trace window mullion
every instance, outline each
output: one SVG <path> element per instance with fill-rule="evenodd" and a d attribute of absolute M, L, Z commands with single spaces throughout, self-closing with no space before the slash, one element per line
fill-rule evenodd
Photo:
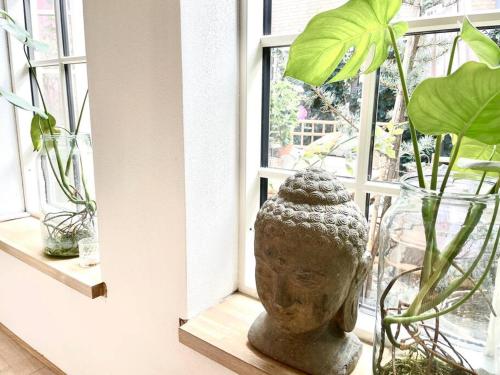
<path fill-rule="evenodd" d="M 358 146 L 357 165 L 355 179 L 356 183 L 355 194 L 355 201 L 360 207 L 364 207 L 366 202 L 365 186 L 368 181 L 368 177 L 371 153 L 371 144 L 373 119 L 376 103 L 376 72 L 368 74 L 362 75 L 362 93 L 360 113 L 360 127 L 358 139 Z"/>

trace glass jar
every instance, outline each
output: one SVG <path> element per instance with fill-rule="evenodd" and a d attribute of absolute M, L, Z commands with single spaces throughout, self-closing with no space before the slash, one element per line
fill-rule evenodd
<path fill-rule="evenodd" d="M 402 179 L 400 197 L 385 215 L 381 225 L 378 280 L 378 300 L 373 361 L 373 374 L 401 375 L 406 374 L 500 374 L 500 366 L 497 362 L 500 357 L 500 281 L 497 277 L 497 251 L 499 236 L 499 195 L 489 194 L 495 182 L 487 180 L 479 187 L 480 181 L 473 178 L 451 177 L 444 195 L 440 196 L 434 191 L 419 188 L 417 176 L 411 175 Z M 479 190 L 481 195 L 474 195 Z"/>
<path fill-rule="evenodd" d="M 44 250 L 47 255 L 59 257 L 74 257 L 79 255 L 78 246 L 78 241 L 85 238 L 96 237 L 96 209 L 91 137 L 87 134 L 72 135 L 68 134 L 42 135 L 42 147 L 39 157 L 39 186 L 41 209 L 44 216 L 41 222 Z"/>

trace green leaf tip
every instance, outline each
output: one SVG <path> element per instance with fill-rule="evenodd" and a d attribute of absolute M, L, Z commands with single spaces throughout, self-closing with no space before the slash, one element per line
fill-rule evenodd
<path fill-rule="evenodd" d="M 299 35 L 290 48 L 290 53 L 285 75 L 298 79 L 314 86 L 319 86 L 327 82 L 334 82 L 348 79 L 357 75 L 364 65 L 369 65 L 363 72 L 368 73 L 375 71 L 387 58 L 390 44 L 389 27 L 391 27 L 397 38 L 401 36 L 407 31 L 407 24 L 403 22 L 390 25 L 390 21 L 397 13 L 401 6 L 401 0 L 350 0 L 341 7 L 321 13 L 312 18 L 303 33 Z M 346 62 L 341 66 L 344 57 Z"/>
<path fill-rule="evenodd" d="M 481 62 L 488 64 L 491 67 L 496 67 L 500 65 L 500 47 L 492 40 L 472 25 L 469 19 L 466 17 L 464 18 L 460 36 L 463 41 L 473 50 Z"/>
<path fill-rule="evenodd" d="M 7 90 L 0 87 L 0 96 L 6 100 L 13 105 L 24 110 L 30 111 L 34 112 L 38 114 L 43 118 L 48 118 L 43 110 L 39 108 L 34 106 L 22 98 Z"/>

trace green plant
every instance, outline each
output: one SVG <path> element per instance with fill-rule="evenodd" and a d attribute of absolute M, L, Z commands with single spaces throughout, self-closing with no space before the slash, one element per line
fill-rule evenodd
<path fill-rule="evenodd" d="M 299 94 L 296 87 L 288 80 L 283 80 L 273 83 L 271 90 L 270 121 L 271 126 L 270 133 L 271 142 L 280 146 L 285 146 L 292 143 L 291 132 L 297 123 L 297 108 L 299 107 L 300 101 Z"/>
<path fill-rule="evenodd" d="M 412 154 L 416 164 L 419 186 L 431 192 L 432 198 L 425 200 L 421 209 L 425 232 L 426 245 L 422 267 L 409 272 L 420 272 L 420 284 L 419 293 L 407 307 L 396 312 L 386 310 L 385 299 L 396 280 L 406 273 L 398 275 L 382 294 L 380 304 L 383 316 L 381 337 L 388 338 L 395 348 L 405 348 L 393 330 L 395 326 L 397 332 L 403 327 L 411 331 L 412 324 L 441 316 L 457 309 L 476 293 L 494 262 L 500 236 L 500 231 L 494 234 L 499 206 L 500 166 L 496 161 L 500 160 L 496 147 L 500 142 L 500 50 L 498 45 L 478 30 L 465 18 L 460 34 L 454 39 L 448 67 L 448 76 L 428 79 L 419 84 L 410 96 L 397 40 L 408 29 L 405 22 L 391 23 L 401 5 L 401 0 L 350 0 L 344 6 L 316 15 L 291 46 L 288 64 L 285 74 L 315 86 L 351 78 L 362 69 L 367 73 L 375 71 L 387 58 L 390 47 L 394 50 L 404 102 L 408 112 Z M 495 209 L 480 253 L 467 269 L 462 270 L 462 276 L 452 281 L 444 288 L 438 289 L 438 285 L 446 276 L 450 268 L 455 267 L 455 260 L 484 213 L 484 204 L 471 203 L 461 229 L 446 247 L 438 248 L 435 225 L 442 197 L 445 192 L 451 173 L 461 168 L 483 174 L 476 193 L 479 194 L 488 173 L 495 176 L 497 182 L 490 192 L 496 199 Z M 474 288 L 450 305 L 440 310 L 440 304 L 470 278 L 480 261 L 485 261 L 487 266 L 484 272 L 473 281 Z M 436 137 L 431 177 L 427 180 L 422 165 L 422 154 L 429 155 L 419 145 L 417 131 L 425 135 Z M 451 159 L 442 179 L 438 184 L 441 141 L 446 134 L 452 134 L 455 140 Z M 452 73 L 452 68 L 457 46 L 460 40 L 464 41 L 476 54 L 481 62 L 468 62 Z M 444 360 L 437 350 L 439 336 L 431 345 L 417 342 L 418 349 L 438 361 Z M 494 243 L 494 250 L 487 255 L 486 249 L 489 242 Z M 381 366 L 382 352 L 376 370 L 380 373 L 385 373 Z M 445 362 L 462 372 L 463 365 Z M 458 158 L 474 159 L 463 161 L 457 165 Z"/>
<path fill-rule="evenodd" d="M 30 129 L 30 133 L 34 151 L 44 151 L 47 155 L 52 152 L 55 158 L 47 157 L 50 169 L 60 189 L 69 202 L 76 207 L 75 211 L 64 211 L 47 214 L 42 222 L 46 226 L 49 237 L 47 243 L 53 245 L 47 245 L 46 252 L 52 255 L 64 255 L 64 251 L 68 251 L 75 253 L 76 244 L 79 239 L 89 236 L 94 224 L 94 220 L 97 208 L 95 200 L 90 196 L 79 160 L 73 157 L 75 150 L 79 147 L 78 142 L 74 139 L 69 153 L 65 159 L 61 155 L 58 143 L 55 138 L 48 142 L 41 141 L 44 135 L 56 136 L 64 132 L 70 135 L 78 135 L 82 119 L 83 111 L 87 101 L 88 91 L 86 94 L 80 112 L 76 128 L 73 132 L 57 126 L 57 121 L 48 110 L 44 96 L 37 78 L 37 74 L 31 63 L 29 48 L 41 50 L 45 50 L 48 46 L 33 39 L 30 33 L 25 30 L 6 12 L 0 9 L 0 27 L 12 35 L 23 44 L 23 48 L 31 78 L 32 78 L 41 100 L 42 108 L 36 107 L 8 90 L 0 88 L 0 95 L 13 105 L 24 110 L 34 112 Z M 83 194 L 70 179 L 70 170 L 78 171 L 83 187 Z M 70 243 L 71 248 L 58 248 L 62 243 Z"/>

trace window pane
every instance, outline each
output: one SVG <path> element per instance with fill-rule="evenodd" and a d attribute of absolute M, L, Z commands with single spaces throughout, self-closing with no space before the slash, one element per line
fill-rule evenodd
<path fill-rule="evenodd" d="M 63 97 L 61 89 L 61 82 L 59 70 L 59 67 L 55 66 L 45 67 L 37 68 L 36 70 L 41 89 L 47 108 L 48 112 L 52 114 L 55 118 L 59 127 L 65 127 L 66 123 L 66 118 L 63 103 Z M 42 103 L 38 95 L 37 104 L 38 102 L 41 107 Z"/>
<path fill-rule="evenodd" d="M 70 66 L 71 90 L 72 98 L 71 102 L 73 106 L 74 122 L 75 126 L 77 125 L 88 86 L 86 64 L 75 64 Z M 81 119 L 81 123 L 79 131 L 81 133 L 90 133 L 90 119 L 89 100 L 87 99 Z"/>
<path fill-rule="evenodd" d="M 397 181 L 404 173 L 416 171 L 414 154 L 402 95 L 398 90 L 399 84 L 399 75 L 393 54 L 380 69 L 376 121 L 374 128 L 374 139 L 370 178 L 376 181 Z M 411 93 L 420 82 L 429 77 L 446 75 L 451 46 L 456 35 L 455 32 L 409 36 L 400 44 L 400 49 L 405 61 L 409 64 L 408 84 Z M 435 143 L 435 138 L 430 136 L 419 136 L 418 142 L 422 161 L 425 166 L 429 167 L 432 163 Z M 454 70 L 467 61 L 476 59 L 475 55 L 464 43 L 460 43 L 454 60 Z M 451 137 L 446 136 L 442 144 L 441 157 L 449 157 L 452 146 Z M 500 29 L 490 29 L 485 32 L 498 43 L 500 35 Z"/>
<path fill-rule="evenodd" d="M 439 16 L 461 14 L 468 14 L 483 11 L 496 9 L 500 8 L 500 5 L 497 0 L 404 0 L 400 13 L 397 18 L 412 18 L 424 16 Z"/>
<path fill-rule="evenodd" d="M 335 8 L 347 2 L 347 0 L 272 0 L 272 34 L 292 34 L 302 32 L 310 19 L 317 13 Z"/>
<path fill-rule="evenodd" d="M 47 51 L 40 51 L 36 50 L 34 51 L 35 59 L 52 59 L 58 57 L 57 41 L 56 22 L 54 3 L 54 0 L 30 0 L 32 35 L 36 39 L 45 42 L 49 47 Z"/>
<path fill-rule="evenodd" d="M 65 14 L 66 18 L 65 19 L 67 30 L 67 35 L 68 49 L 67 54 L 73 56 L 84 56 L 85 54 L 84 22 L 83 17 L 83 6 L 81 0 L 62 0 L 64 3 Z"/>
<path fill-rule="evenodd" d="M 310 19 L 315 15 L 320 12 L 336 8 L 344 4 L 347 0 L 272 0 L 272 34 L 293 34 L 302 32 Z M 403 5 L 397 18 L 415 18 L 425 16 L 438 16 L 460 14 L 468 14 L 476 12 L 491 10 L 500 8 L 500 3 L 496 0 L 404 0 Z"/>
<path fill-rule="evenodd" d="M 306 84 L 283 77 L 288 55 L 289 47 L 271 49 L 271 67 L 269 139 L 269 167 L 297 170 L 313 165 L 335 172 L 339 175 L 349 177 L 353 176 L 356 163 L 356 154 L 361 94 L 361 84 L 358 78 L 325 86 L 321 89 L 315 89 Z"/>
<path fill-rule="evenodd" d="M 395 198 L 390 196 L 375 194 L 367 194 L 368 215 L 369 239 L 367 249 L 371 252 L 373 260 L 373 267 L 372 272 L 367 278 L 360 303 L 363 307 L 370 311 L 374 311 L 377 299 L 377 276 L 378 264 L 379 230 L 381 221 L 385 213 L 389 208 Z"/>

